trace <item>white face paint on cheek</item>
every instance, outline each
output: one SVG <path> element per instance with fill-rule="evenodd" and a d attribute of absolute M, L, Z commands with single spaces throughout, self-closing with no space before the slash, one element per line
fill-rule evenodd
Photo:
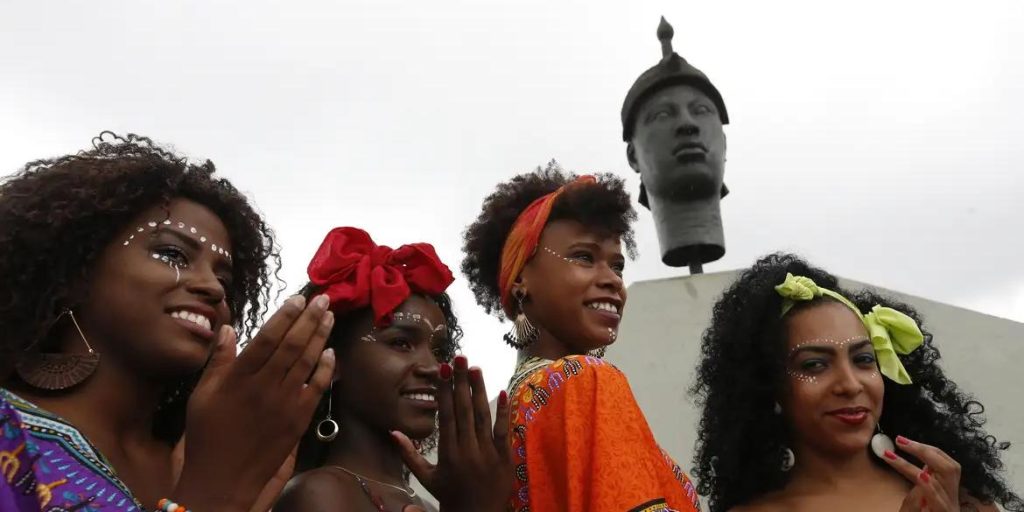
<path fill-rule="evenodd" d="M 818 380 L 816 376 L 802 374 L 788 369 L 787 374 L 798 383 L 807 384 L 815 384 Z"/>

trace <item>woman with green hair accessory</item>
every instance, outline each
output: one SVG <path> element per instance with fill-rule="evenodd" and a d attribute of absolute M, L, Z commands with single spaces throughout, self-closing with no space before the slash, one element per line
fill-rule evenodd
<path fill-rule="evenodd" d="M 994 502 L 1009 510 L 1024 510 L 1024 504 L 1002 478 L 1000 452 L 1008 447 L 983 431 L 983 406 L 958 388 L 936 363 L 940 355 L 913 308 L 870 292 L 851 293 L 838 287 L 836 278 L 790 254 L 774 254 L 760 260 L 727 289 L 715 306 L 711 325 L 704 334 L 695 392 L 703 407 L 694 472 L 713 512 L 795 510 L 996 510 Z M 895 446 L 885 433 L 896 437 Z"/>

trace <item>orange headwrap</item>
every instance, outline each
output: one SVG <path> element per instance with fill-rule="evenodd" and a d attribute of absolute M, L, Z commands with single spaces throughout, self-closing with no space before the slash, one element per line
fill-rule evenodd
<path fill-rule="evenodd" d="M 500 268 L 498 282 L 501 301 L 504 308 L 509 311 L 512 286 L 525 265 L 537 248 L 542 231 L 546 225 L 554 203 L 568 187 L 585 183 L 597 183 L 596 177 L 589 175 L 582 175 L 575 180 L 560 187 L 556 190 L 533 201 L 517 218 L 504 244 L 501 255 Z"/>

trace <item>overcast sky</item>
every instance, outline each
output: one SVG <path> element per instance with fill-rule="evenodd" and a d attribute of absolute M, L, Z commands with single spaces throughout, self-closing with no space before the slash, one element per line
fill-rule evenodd
<path fill-rule="evenodd" d="M 0 10 L 0 173 L 8 174 L 29 160 L 77 151 L 102 129 L 148 135 L 194 157 L 207 157 L 255 201 L 278 232 L 291 291 L 303 281 L 307 261 L 329 228 L 348 224 L 365 228 L 383 245 L 430 241 L 455 271 L 460 264 L 462 231 L 496 183 L 555 157 L 569 170 L 615 172 L 638 184 L 625 159 L 618 115 L 622 99 L 636 77 L 661 57 L 654 30 L 662 13 L 675 25 L 677 51 L 712 78 L 729 108 L 727 183 L 732 193 L 722 203 L 728 254 L 708 272 L 745 267 L 762 254 L 780 249 L 796 251 L 839 275 L 1024 322 L 1024 269 L 1021 265 L 1024 144 L 1024 1 L 861 1 L 856 3 L 767 1 L 411 1 L 377 0 L 306 2 L 139 1 L 41 2 L 3 0 Z M 506 327 L 481 313 L 460 275 L 453 291 L 470 362 L 484 367 L 492 397 L 507 382 L 515 357 L 499 337 Z M 686 274 L 662 265 L 650 213 L 641 210 L 638 231 L 640 257 L 626 269 L 628 282 Z"/>

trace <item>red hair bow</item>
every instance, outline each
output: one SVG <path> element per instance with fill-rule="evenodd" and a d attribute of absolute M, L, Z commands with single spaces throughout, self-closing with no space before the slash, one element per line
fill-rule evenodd
<path fill-rule="evenodd" d="M 440 260 L 432 245 L 425 243 L 408 244 L 393 250 L 389 247 L 376 245 L 366 231 L 351 227 L 338 227 L 329 232 L 312 259 L 307 270 L 310 281 L 321 288 L 330 300 L 330 309 L 340 315 L 369 305 L 373 308 L 374 325 L 381 325 L 391 313 L 413 293 L 434 296 L 441 294 L 455 280 L 450 269 Z"/>

